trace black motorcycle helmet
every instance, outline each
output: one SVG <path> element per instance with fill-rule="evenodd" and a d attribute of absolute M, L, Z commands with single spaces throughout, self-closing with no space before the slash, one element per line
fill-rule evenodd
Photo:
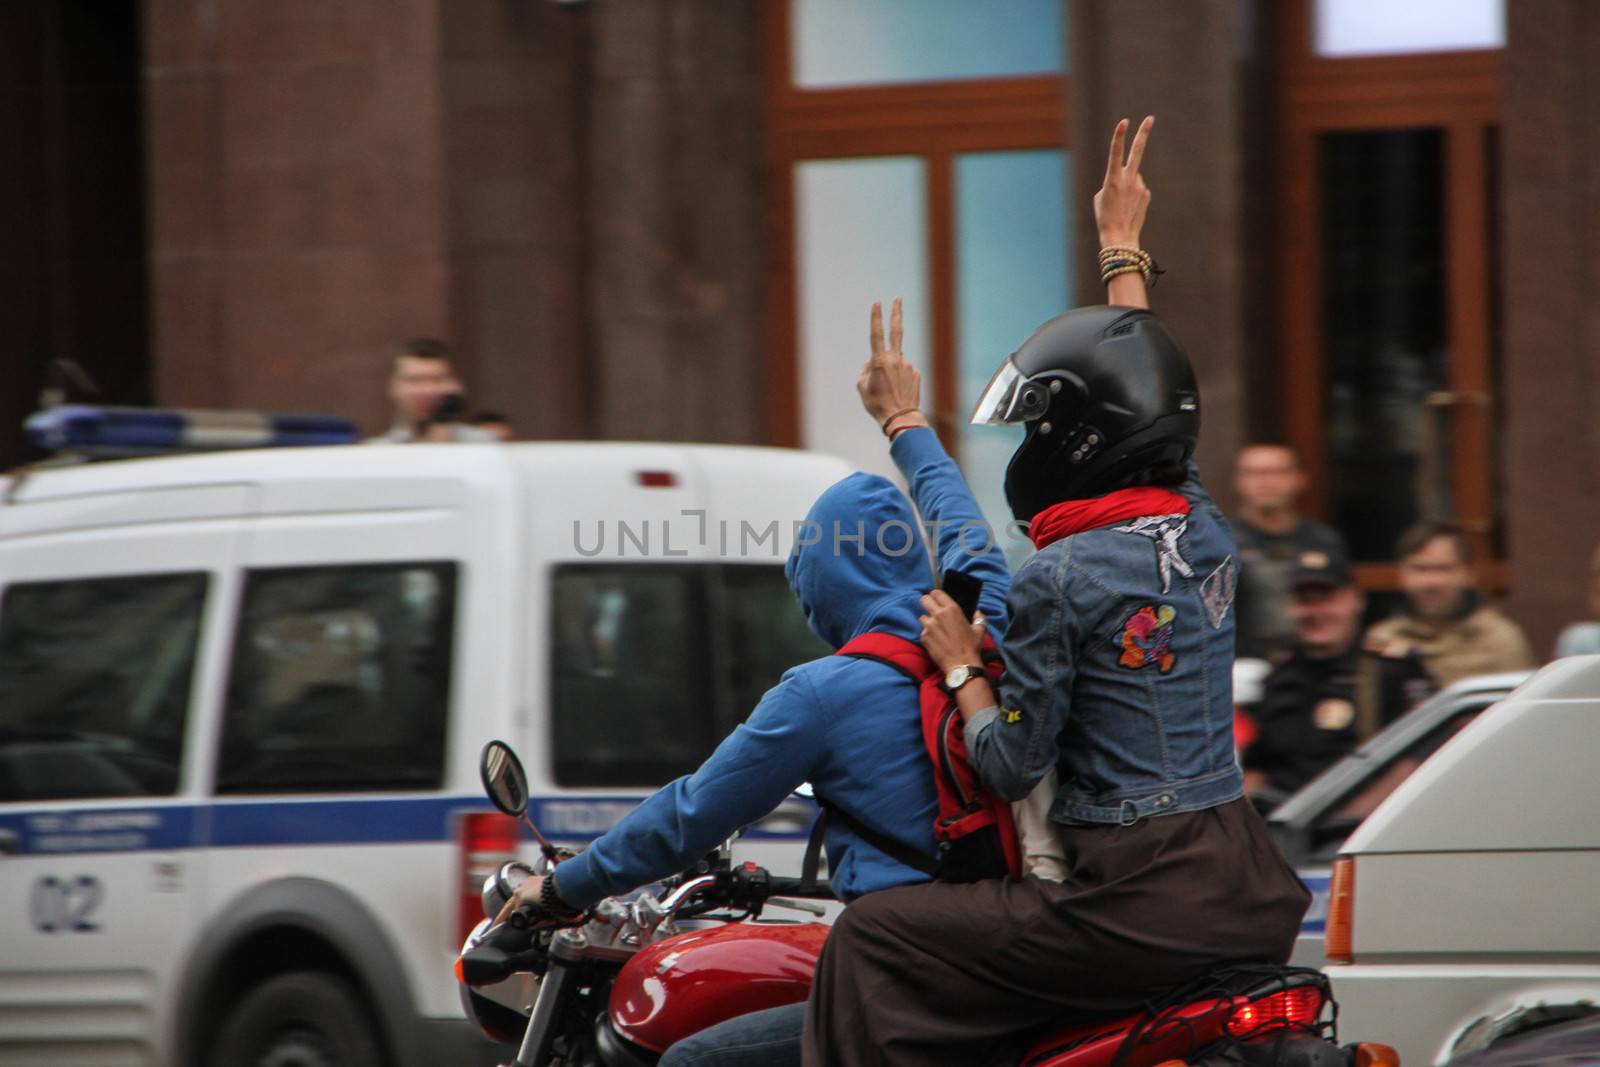
<path fill-rule="evenodd" d="M 1037 329 L 994 375 L 973 413 L 972 424 L 1019 424 L 1027 433 L 1008 465 L 1005 480 L 1006 497 L 1016 519 L 1025 522 L 1056 502 L 1098 496 L 1120 487 L 1131 477 L 1156 465 L 1187 462 L 1196 445 L 1200 423 L 1199 391 L 1188 358 L 1153 313 L 1143 309 L 1099 306 L 1076 309 L 1050 320 Z"/>

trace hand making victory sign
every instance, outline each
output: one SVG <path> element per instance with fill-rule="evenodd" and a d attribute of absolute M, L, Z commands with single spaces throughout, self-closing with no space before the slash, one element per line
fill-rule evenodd
<path fill-rule="evenodd" d="M 881 303 L 875 301 L 871 307 L 869 333 L 869 358 L 858 376 L 857 389 L 866 411 L 878 423 L 884 434 L 892 439 L 900 430 L 929 426 L 928 420 L 920 410 L 920 372 L 902 355 L 903 321 L 901 300 L 897 297 L 892 301 L 888 342 L 885 346 Z"/>
<path fill-rule="evenodd" d="M 1102 187 L 1092 198 L 1101 249 L 1140 249 L 1140 236 L 1152 195 L 1139 170 L 1155 119 L 1148 115 L 1140 124 L 1129 147 L 1125 142 L 1130 120 L 1120 120 L 1112 133 L 1106 171 Z M 1121 306 L 1149 308 L 1145 275 L 1138 270 L 1112 276 L 1108 282 L 1108 303 Z"/>

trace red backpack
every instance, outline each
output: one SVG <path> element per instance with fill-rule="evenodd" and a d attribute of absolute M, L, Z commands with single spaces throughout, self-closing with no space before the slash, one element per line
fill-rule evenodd
<path fill-rule="evenodd" d="M 942 687 L 944 675 L 919 643 L 887 633 L 865 633 L 846 644 L 836 654 L 885 663 L 913 680 L 920 688 L 922 732 L 933 772 L 939 802 L 933 830 L 939 853 L 936 860 L 870 827 L 818 796 L 822 809 L 812 831 L 803 866 L 803 879 L 814 881 L 826 823 L 835 818 L 863 840 L 907 866 L 944 881 L 965 882 L 1021 875 L 1021 851 L 1009 803 L 979 782 L 969 762 L 960 714 L 954 696 Z M 1004 668 L 992 639 L 986 636 L 982 648 L 984 668 L 992 685 L 997 682 Z"/>

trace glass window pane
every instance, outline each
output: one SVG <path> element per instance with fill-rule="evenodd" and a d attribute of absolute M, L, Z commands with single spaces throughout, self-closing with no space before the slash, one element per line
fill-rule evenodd
<path fill-rule="evenodd" d="M 205 574 L 172 574 L 11 585 L 0 602 L 0 800 L 48 800 L 90 797 L 172 795 L 177 789 L 192 678 L 207 582 Z"/>
<path fill-rule="evenodd" d="M 1398 535 L 1417 518 L 1450 516 L 1449 408 L 1429 405 L 1430 396 L 1449 382 L 1445 336 L 1442 157 L 1443 137 L 1438 129 L 1326 134 L 1321 138 L 1323 347 L 1325 360 L 1331 516 L 1358 560 L 1390 560 Z"/>
<path fill-rule="evenodd" d="M 248 575 L 231 665 L 216 789 L 220 793 L 268 793 L 439 788 L 442 783 L 454 629 L 456 570 L 452 563 L 257 570 Z"/>
<path fill-rule="evenodd" d="M 555 781 L 564 786 L 658 786 L 694 770 L 714 746 L 712 667 L 707 649 L 707 567 L 678 564 L 563 565 L 554 572 L 552 607 L 552 710 Z"/>
<path fill-rule="evenodd" d="M 833 650 L 811 632 L 780 565 L 726 565 L 721 568 L 723 625 L 730 673 L 731 704 L 718 717 L 716 732 L 719 740 L 747 717 L 766 691 L 775 685 L 785 671 L 799 663 L 829 655 Z"/>
<path fill-rule="evenodd" d="M 1503 48 L 1505 43 L 1505 0 L 1407 0 L 1401 4 L 1392 0 L 1316 0 L 1314 7 L 1313 50 L 1317 54 L 1330 57 Z"/>
<path fill-rule="evenodd" d="M 929 320 L 926 295 L 927 256 L 924 162 L 912 157 L 809 161 L 796 166 L 799 357 L 802 443 L 842 457 L 864 469 L 892 475 L 894 469 L 880 432 L 864 414 L 854 392 L 854 383 L 867 355 L 868 305 L 877 298 L 887 304 L 896 295 L 904 297 L 905 355 L 924 371 L 923 409 L 933 410 Z"/>
<path fill-rule="evenodd" d="M 1064 3 L 1057 0 L 887 0 L 791 0 L 792 80 L 800 87 L 815 88 L 865 84 L 1062 73 L 1066 68 Z"/>
<path fill-rule="evenodd" d="M 1067 154 L 1059 149 L 969 154 L 957 157 L 955 171 L 955 222 L 958 325 L 958 458 L 991 525 L 1013 565 L 1032 550 L 1023 537 L 1007 531 L 1011 516 L 1004 497 L 1003 474 L 1010 456 L 1021 439 L 1021 429 L 970 425 L 965 421 L 995 369 L 1043 321 L 1068 309 L 1071 289 Z"/>

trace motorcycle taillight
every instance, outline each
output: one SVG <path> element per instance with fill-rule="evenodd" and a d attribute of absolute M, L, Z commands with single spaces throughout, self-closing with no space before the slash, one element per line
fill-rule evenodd
<path fill-rule="evenodd" d="M 481 889 L 484 879 L 497 871 L 503 863 L 516 859 L 521 830 L 517 819 L 498 813 L 473 813 L 462 816 L 460 823 L 459 924 L 457 943 L 465 939 L 484 916 Z"/>
<path fill-rule="evenodd" d="M 1308 1029 L 1316 1025 L 1323 1008 L 1323 990 L 1314 984 L 1281 990 L 1264 997 L 1244 1002 L 1236 1008 L 1227 1023 L 1228 1032 L 1235 1038 L 1243 1038 L 1269 1031 L 1287 1028 Z"/>

